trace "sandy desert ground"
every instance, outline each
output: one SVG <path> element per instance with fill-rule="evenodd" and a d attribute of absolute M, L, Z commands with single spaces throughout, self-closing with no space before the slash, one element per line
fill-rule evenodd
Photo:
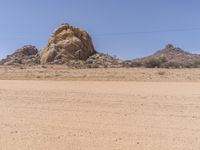
<path fill-rule="evenodd" d="M 114 81 L 97 81 L 100 77 L 93 77 L 91 81 L 81 81 L 80 75 L 76 78 L 62 78 L 58 81 L 37 79 L 31 80 L 10 80 L 0 80 L 0 150 L 134 150 L 200 150 L 200 144 L 200 82 L 192 82 L 200 79 L 190 81 L 192 78 L 185 78 L 186 74 L 181 76 L 179 82 L 169 81 L 167 77 L 164 83 L 160 81 L 163 78 L 157 78 L 153 75 L 162 70 L 154 70 L 149 81 L 139 81 L 144 79 L 143 78 L 133 81 L 127 79 L 134 79 L 132 75 L 127 75 L 124 81 L 119 81 L 120 78 L 113 78 Z M 191 73 L 196 75 L 200 73 L 197 69 Z M 71 74 L 74 74 L 81 70 L 73 70 Z M 142 72 L 148 73 L 148 70 L 139 70 Z M 106 70 L 111 74 L 116 75 L 110 70 Z M 90 75 L 96 73 L 92 72 L 90 69 Z M 152 78 L 157 81 L 152 82 Z M 97 74 L 101 71 L 96 70 Z M 71 79 L 80 79 L 78 81 Z M 123 70 L 125 72 L 131 70 Z M 106 80 L 105 76 L 102 80 Z M 189 72 L 188 70 L 181 71 Z M 65 81 L 70 79 L 72 81 Z"/>

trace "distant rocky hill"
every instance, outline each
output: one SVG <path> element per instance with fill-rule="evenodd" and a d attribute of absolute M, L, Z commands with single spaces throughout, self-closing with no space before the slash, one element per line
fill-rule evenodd
<path fill-rule="evenodd" d="M 177 48 L 170 44 L 167 45 L 162 49 L 158 51 L 152 55 L 142 58 L 131 60 L 123 61 L 117 58 L 111 56 L 107 54 L 101 53 L 95 50 L 92 40 L 89 34 L 85 30 L 72 26 L 68 24 L 61 24 L 58 28 L 54 30 L 46 46 L 39 52 L 35 46 L 29 45 L 25 46 L 17 50 L 12 54 L 8 56 L 0 61 L 0 65 L 47 65 L 66 65 L 73 68 L 92 68 L 127 67 L 157 67 L 170 68 L 193 67 L 200 67 L 200 55 L 192 54 L 181 49 Z"/>
<path fill-rule="evenodd" d="M 148 67 L 152 68 L 156 67 L 165 68 L 170 68 L 195 67 L 200 67 L 200 55 L 190 53 L 183 50 L 179 48 L 174 47 L 172 44 L 168 44 L 162 49 L 149 56 L 143 58 L 135 59 L 131 61 L 127 61 L 123 62 L 128 66 L 137 67 Z"/>

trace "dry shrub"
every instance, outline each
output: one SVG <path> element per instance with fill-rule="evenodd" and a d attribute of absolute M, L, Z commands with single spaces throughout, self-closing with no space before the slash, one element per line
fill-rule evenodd
<path fill-rule="evenodd" d="M 164 71 L 159 71 L 158 74 L 159 75 L 163 76 L 164 75 L 167 73 Z"/>

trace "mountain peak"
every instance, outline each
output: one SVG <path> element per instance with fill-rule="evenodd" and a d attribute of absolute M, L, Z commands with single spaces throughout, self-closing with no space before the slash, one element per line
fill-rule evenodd
<path fill-rule="evenodd" d="M 169 44 L 165 45 L 164 49 L 174 49 L 174 46 L 172 44 Z"/>

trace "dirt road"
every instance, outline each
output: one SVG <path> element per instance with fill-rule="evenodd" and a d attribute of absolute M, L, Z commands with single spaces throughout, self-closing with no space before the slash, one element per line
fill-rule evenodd
<path fill-rule="evenodd" d="M 151 82 L 134 82 L 78 81 L 10 81 L 0 81 L 0 150 L 200 150 L 200 83 L 188 83 L 159 82 L 155 83 Z"/>

